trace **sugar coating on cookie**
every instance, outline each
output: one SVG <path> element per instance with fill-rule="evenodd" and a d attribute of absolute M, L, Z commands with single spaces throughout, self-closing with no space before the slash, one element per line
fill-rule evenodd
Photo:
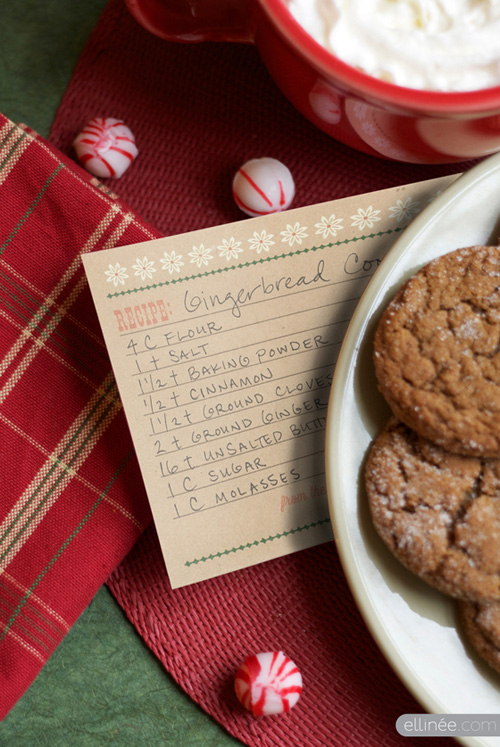
<path fill-rule="evenodd" d="M 500 460 L 471 457 L 452 454 L 420 436 L 396 419 L 392 418 L 373 443 L 366 464 L 365 480 L 369 505 L 375 528 L 386 545 L 400 562 L 429 584 L 452 596 L 473 600 L 492 600 L 500 598 Z"/>
<path fill-rule="evenodd" d="M 73 143 L 77 158 L 83 167 L 95 176 L 102 178 L 120 178 L 138 155 L 138 151 L 133 133 L 120 119 L 108 117 L 96 117 L 89 121 L 75 139 Z"/>
<path fill-rule="evenodd" d="M 481 658 L 487 662 L 496 672 L 500 673 L 500 602 L 468 602 L 460 601 L 459 606 L 459 613 L 463 631 L 472 646 Z"/>
<path fill-rule="evenodd" d="M 475 246 L 454 251 L 430 262 L 405 283 L 385 311 L 375 332 L 374 361 L 379 388 L 395 414 L 411 428 L 452 452 L 480 456 L 500 457 L 500 247 Z"/>
<path fill-rule="evenodd" d="M 256 716 L 265 716 L 286 713 L 297 703 L 302 691 L 302 677 L 299 670 L 292 660 L 281 651 L 270 651 L 248 656 L 240 667 L 235 678 L 235 691 L 238 699 L 246 709 Z"/>

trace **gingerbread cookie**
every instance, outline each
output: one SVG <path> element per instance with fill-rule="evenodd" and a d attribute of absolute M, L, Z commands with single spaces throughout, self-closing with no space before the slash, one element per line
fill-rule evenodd
<path fill-rule="evenodd" d="M 477 653 L 496 671 L 500 674 L 500 603 L 496 602 L 483 603 L 469 602 L 459 602 L 459 611 L 461 623 L 468 640 Z"/>
<path fill-rule="evenodd" d="M 451 252 L 430 262 L 405 283 L 385 311 L 376 331 L 374 359 L 379 388 L 396 415 L 412 429 L 450 451 L 460 454 L 495 457 L 500 455 L 500 247 L 475 246 Z"/>
<path fill-rule="evenodd" d="M 452 596 L 474 600 L 500 600 L 500 460 L 469 457 L 451 454 L 414 432 L 395 418 L 391 419 L 373 443 L 366 465 L 366 486 L 371 513 L 377 532 L 394 555 L 411 571 L 431 585 Z"/>

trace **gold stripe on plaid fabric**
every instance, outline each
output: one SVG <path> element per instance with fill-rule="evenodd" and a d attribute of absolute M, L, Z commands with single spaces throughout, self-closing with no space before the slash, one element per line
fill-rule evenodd
<path fill-rule="evenodd" d="M 4 571 L 35 530 L 70 482 L 95 446 L 121 406 L 113 375 L 110 371 L 102 385 L 72 424 L 54 451 L 48 458 L 34 479 L 10 511 L 0 526 L 0 574 Z"/>
<path fill-rule="evenodd" d="M 84 254 L 89 253 L 95 249 L 97 244 L 102 240 L 104 236 L 110 229 L 116 218 L 121 218 L 120 222 L 110 235 L 102 245 L 102 249 L 114 247 L 126 229 L 130 222 L 132 217 L 128 214 L 123 215 L 119 206 L 113 203 L 106 214 L 101 220 L 95 230 L 82 247 L 79 254 Z M 79 255 L 76 255 L 61 276 L 58 282 L 50 295 L 55 299 L 63 293 L 67 285 L 82 268 L 81 260 Z"/>
<path fill-rule="evenodd" d="M 3 574 L 0 578 L 0 619 L 4 619 L 3 630 L 7 628 L 15 633 L 30 646 L 47 658 L 70 628 L 66 623 L 62 625 L 56 622 L 51 615 L 46 612 L 47 605 L 40 606 L 37 602 L 39 598 L 34 594 L 29 594 L 31 590 L 20 585 L 10 583 L 11 575 Z"/>
<path fill-rule="evenodd" d="M 62 304 L 57 306 L 57 312 L 47 320 L 46 303 L 42 303 L 37 312 L 32 318 L 15 343 L 0 362 L 0 375 L 3 375 L 26 343 L 32 339 L 30 332 L 43 330 L 43 337 L 38 338 L 36 345 L 32 345 L 0 391 L 0 403 L 2 403 L 14 388 L 56 327 L 62 320 L 86 284 L 86 280 L 83 275 L 72 291 Z M 82 254 L 92 251 L 109 229 L 113 221 L 121 212 L 117 205 L 111 205 L 109 211 L 99 224 L 82 248 Z M 50 299 L 55 299 L 62 294 L 77 272 L 81 271 L 81 258 L 76 256 L 50 294 Z M 120 224 L 115 228 L 104 243 L 102 248 L 110 248 L 115 246 L 133 218 L 129 212 L 121 216 Z"/>
<path fill-rule="evenodd" d="M 87 377 L 84 371 L 76 366 L 66 357 L 59 353 L 55 346 L 51 345 L 45 346 L 44 341 L 37 336 L 33 330 L 29 330 L 20 322 L 14 320 L 9 313 L 0 308 L 0 318 L 4 318 L 24 336 L 25 335 L 30 338 L 30 342 L 34 345 L 38 345 L 40 348 L 44 347 L 46 353 L 55 359 L 61 366 L 65 368 L 73 375 L 92 389 L 95 388 L 94 382 Z"/>
<path fill-rule="evenodd" d="M 10 122 L 6 122 L 0 129 L 0 185 L 3 183 L 14 168 L 32 141 L 24 132 Z"/>
<path fill-rule="evenodd" d="M 108 492 L 112 487 L 133 456 L 133 450 L 126 456 L 110 479 L 100 495 L 74 528 L 55 552 L 27 590 L 22 598 L 3 627 L 0 627 L 0 643 L 17 625 L 17 621 L 24 616 L 23 610 L 30 602 L 30 598 L 39 584 L 79 533 L 87 524 L 98 509 Z"/>
<path fill-rule="evenodd" d="M 78 482 L 97 497 L 101 497 L 117 512 L 127 519 L 141 531 L 145 530 L 145 525 L 140 522 L 126 507 L 107 494 L 103 496 L 100 488 L 77 472 L 74 476 Z M 29 434 L 8 418 L 0 411 L 0 419 L 4 424 L 32 446 L 35 450 L 44 455 L 47 459 L 52 458 L 49 451 Z M 122 409 L 121 401 L 116 403 L 117 409 Z M 109 396 L 114 398 L 115 394 L 112 391 Z M 62 461 L 60 466 L 65 467 Z M 69 465 L 65 466 L 69 471 Z"/>
<path fill-rule="evenodd" d="M 47 618 L 51 618 L 57 622 L 62 629 L 66 632 L 70 631 L 70 626 L 59 613 L 52 608 L 43 600 L 39 596 L 32 592 L 30 595 L 30 600 L 46 613 Z M 2 575 L 2 579 L 4 579 L 21 592 L 23 596 L 29 591 L 28 587 L 21 583 L 13 576 L 9 572 L 5 571 Z"/>
<path fill-rule="evenodd" d="M 43 663 L 45 663 L 48 657 L 41 654 L 30 644 L 28 643 L 11 628 L 7 632 L 6 630 L 6 635 L 12 637 L 17 643 Z"/>
<path fill-rule="evenodd" d="M 97 197 L 101 198 L 107 205 L 112 204 L 112 201 L 119 199 L 118 196 L 94 177 L 89 180 L 80 176 L 78 172 L 79 166 L 72 172 L 72 176 L 86 189 L 91 193 L 93 201 Z M 130 213 L 131 222 L 143 235 L 143 240 L 152 239 L 157 239 L 158 235 L 149 229 L 143 223 L 139 221 L 135 215 Z M 42 150 L 53 158 L 55 162 L 59 162 L 59 157 L 44 140 L 36 139 L 37 146 Z M 28 134 L 27 136 L 32 139 L 37 138 L 36 134 L 32 135 Z"/>
<path fill-rule="evenodd" d="M 56 305 L 56 299 L 62 292 L 66 286 L 74 276 L 81 265 L 79 257 L 72 262 L 71 271 L 67 270 L 63 277 L 59 281 L 53 290 L 41 304 L 37 312 L 34 316 L 16 342 L 7 353 L 0 363 L 0 375 L 3 375 L 7 369 L 12 363 L 28 340 L 30 340 L 32 331 L 37 329 L 45 315 L 46 305 Z M 83 251 L 92 251 L 116 217 L 118 211 L 117 207 L 113 205 L 108 212 L 100 222 L 83 247 Z M 64 310 L 64 314 L 60 312 L 52 317 L 52 324 L 62 319 L 68 308 L 68 303 L 66 302 Z M 0 396 L 0 402 L 4 397 Z M 81 285 L 80 290 L 85 286 Z M 10 386 L 8 392 L 13 387 Z"/>
<path fill-rule="evenodd" d="M 19 612 L 16 618 L 15 629 L 17 633 L 46 656 L 56 647 L 61 638 L 60 633 L 56 636 L 52 630 L 50 633 L 43 629 L 43 621 L 39 624 L 29 617 L 32 609 L 26 604 L 23 610 Z M 0 617 L 3 616 L 8 619 L 16 608 L 12 604 L 12 600 L 7 600 L 5 596 L 2 596 L 0 589 Z M 10 602 L 9 607 L 5 605 L 6 600 Z"/>
<path fill-rule="evenodd" d="M 15 268 L 11 266 L 6 262 L 4 257 L 0 257 L 0 282 L 4 273 L 6 278 L 12 282 L 17 282 L 18 287 L 26 289 L 31 292 L 33 298 L 38 298 L 41 303 L 42 298 L 47 307 L 51 309 L 57 307 L 57 303 L 50 295 L 43 297 L 38 287 L 34 285 L 31 281 Z M 74 316 L 69 310 L 65 316 L 71 324 L 78 328 L 96 345 L 105 350 L 106 348 L 102 335 L 96 333 L 85 325 L 78 316 Z M 20 328 L 25 328 L 23 323 Z"/>

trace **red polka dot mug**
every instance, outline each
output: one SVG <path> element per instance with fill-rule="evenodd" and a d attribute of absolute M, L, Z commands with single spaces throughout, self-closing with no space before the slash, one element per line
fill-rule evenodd
<path fill-rule="evenodd" d="M 366 153 L 398 161 L 427 164 L 461 161 L 484 156 L 500 150 L 500 86 L 467 92 L 444 92 L 410 89 L 370 76 L 338 59 L 312 38 L 293 17 L 283 0 L 124 0 L 133 15 L 149 31 L 164 39 L 181 42 L 226 41 L 250 42 L 255 44 L 267 69 L 283 93 L 302 114 L 323 131 L 337 140 Z"/>

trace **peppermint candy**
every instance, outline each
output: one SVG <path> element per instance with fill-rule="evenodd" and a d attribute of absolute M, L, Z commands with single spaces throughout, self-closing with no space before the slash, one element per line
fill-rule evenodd
<path fill-rule="evenodd" d="M 94 175 L 100 178 L 120 178 L 134 160 L 138 154 L 134 136 L 131 131 L 122 120 L 108 117 L 96 117 L 89 121 L 75 139 L 73 143 L 78 160 L 84 168 Z"/>
<path fill-rule="evenodd" d="M 265 652 L 249 656 L 240 667 L 235 677 L 235 691 L 238 699 L 246 709 L 256 716 L 263 716 L 287 713 L 297 702 L 302 692 L 302 677 L 299 670 L 292 660 L 281 651 Z"/>
<path fill-rule="evenodd" d="M 248 160 L 237 172 L 233 178 L 232 191 L 235 202 L 242 211 L 251 216 L 258 216 L 281 212 L 289 207 L 295 195 L 295 184 L 291 173 L 285 165 L 276 159 L 265 157 L 264 158 Z"/>

